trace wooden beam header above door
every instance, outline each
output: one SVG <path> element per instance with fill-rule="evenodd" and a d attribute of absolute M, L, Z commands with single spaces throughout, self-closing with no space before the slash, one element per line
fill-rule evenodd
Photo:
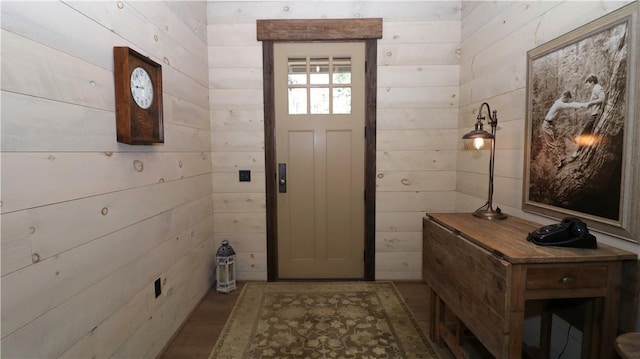
<path fill-rule="evenodd" d="M 368 18 L 366 19 L 301 19 L 257 20 L 257 41 L 334 41 L 378 39 L 382 38 L 382 18 Z"/>

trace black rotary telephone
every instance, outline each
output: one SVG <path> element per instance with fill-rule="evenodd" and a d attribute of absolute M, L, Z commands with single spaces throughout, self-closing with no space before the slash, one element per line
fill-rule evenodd
<path fill-rule="evenodd" d="M 526 239 L 535 244 L 543 246 L 553 246 L 596 249 L 597 245 L 596 237 L 588 232 L 587 225 L 578 218 L 570 217 L 565 217 L 561 223 L 544 226 L 529 233 Z"/>

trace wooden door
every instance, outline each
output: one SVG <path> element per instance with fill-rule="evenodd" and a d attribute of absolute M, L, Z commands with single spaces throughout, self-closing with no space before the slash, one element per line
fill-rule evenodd
<path fill-rule="evenodd" d="M 365 185 L 364 90 L 365 69 L 364 64 L 365 46 L 363 42 L 345 42 L 341 43 L 277 43 L 274 48 L 275 120 L 277 176 L 277 211 L 278 269 L 280 278 L 364 278 Z"/>

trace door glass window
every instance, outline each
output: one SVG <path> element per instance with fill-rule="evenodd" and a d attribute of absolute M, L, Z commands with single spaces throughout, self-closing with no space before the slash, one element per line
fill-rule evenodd
<path fill-rule="evenodd" d="M 288 91 L 289 104 L 289 108 L 288 113 L 293 115 L 298 114 L 307 114 L 307 103 L 306 88 L 289 88 Z"/>
<path fill-rule="evenodd" d="M 313 85 L 317 84 L 321 84 L 325 85 L 329 84 L 329 58 L 310 58 L 310 83 Z"/>
<path fill-rule="evenodd" d="M 289 58 L 288 67 L 288 85 L 305 85 L 307 82 L 307 66 L 305 58 Z"/>
<path fill-rule="evenodd" d="M 333 106 L 335 114 L 350 114 L 351 104 L 351 87 L 335 87 L 333 90 Z"/>
<path fill-rule="evenodd" d="M 290 115 L 301 114 L 351 114 L 351 57 L 329 57 L 294 57 L 288 58 L 288 110 Z"/>
<path fill-rule="evenodd" d="M 329 88 L 310 88 L 310 102 L 311 100 L 310 113 L 313 114 L 330 114 L 329 107 Z"/>
<path fill-rule="evenodd" d="M 333 83 L 338 84 L 351 84 L 351 59 L 347 57 L 348 58 L 333 58 L 333 70 L 332 72 L 333 76 Z"/>

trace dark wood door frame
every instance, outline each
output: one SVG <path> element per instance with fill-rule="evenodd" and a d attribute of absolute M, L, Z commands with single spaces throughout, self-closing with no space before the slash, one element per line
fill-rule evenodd
<path fill-rule="evenodd" d="M 277 250 L 277 170 L 275 148 L 275 127 L 274 42 L 351 41 L 365 41 L 365 138 L 365 227 L 364 280 L 375 280 L 375 221 L 376 135 L 377 39 L 382 38 L 382 18 L 371 19 L 332 19 L 266 20 L 257 20 L 257 40 L 262 41 L 263 57 L 263 83 L 265 155 L 266 209 L 267 262 L 267 281 L 279 280 Z"/>

